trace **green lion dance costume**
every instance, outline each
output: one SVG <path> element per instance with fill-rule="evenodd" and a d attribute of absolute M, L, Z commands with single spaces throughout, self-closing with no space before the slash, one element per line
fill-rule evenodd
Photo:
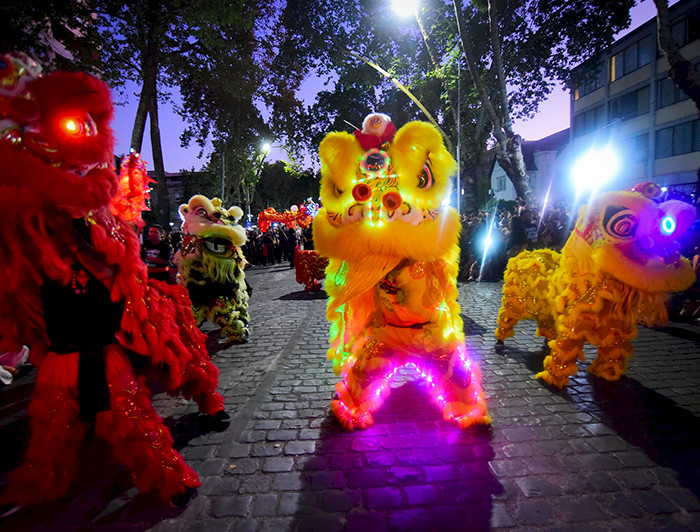
<path fill-rule="evenodd" d="M 508 261 L 496 336 L 500 342 L 514 335 L 513 329 L 520 319 L 534 319 L 538 325 L 537 334 L 547 339 L 552 353 L 544 359 L 544 370 L 536 376 L 561 389 L 578 370 L 577 361 L 585 360 L 583 347 L 586 342 L 597 347 L 598 355 L 588 369 L 591 374 L 609 380 L 618 380 L 624 373 L 634 350 L 631 343 L 637 334 L 637 321 L 651 326 L 667 321 L 665 302 L 668 293 L 685 290 L 695 281 L 695 274 L 688 260 L 680 256 L 678 240 L 694 221 L 695 211 L 690 205 L 676 200 L 660 201 L 661 191 L 656 184 L 645 182 L 629 190 L 604 193 L 581 208 L 576 226 L 561 253 L 546 249 L 522 252 Z"/>
<path fill-rule="evenodd" d="M 352 134 L 341 132 L 329 133 L 319 146 L 322 168 L 321 196 L 323 205 L 313 224 L 315 246 L 321 255 L 329 258 L 325 283 L 328 296 L 327 317 L 331 324 L 328 357 L 343 380 L 337 384 L 338 399 L 331 402 L 331 410 L 346 429 L 365 428 L 373 424 L 372 412 L 378 409 L 389 391 L 392 375 L 399 367 L 410 366 L 427 383 L 433 398 L 447 420 L 454 420 L 460 428 L 490 422 L 481 387 L 481 371 L 466 351 L 457 288 L 459 217 L 455 209 L 440 206 L 448 193 L 450 175 L 456 170 L 456 163 L 444 146 L 439 131 L 425 122 L 411 122 L 397 131 L 386 115 L 373 114 L 364 119 L 363 130 Z"/>
<path fill-rule="evenodd" d="M 198 325 L 207 320 L 221 328 L 222 332 L 232 342 L 245 342 L 248 338 L 248 294 L 246 287 L 244 268 L 248 264 L 240 248 L 247 241 L 246 230 L 237 223 L 244 213 L 239 207 L 235 206 L 225 211 L 219 198 L 209 199 L 201 195 L 196 195 L 179 208 L 182 223 L 183 243 L 174 260 L 178 267 L 180 282 L 188 289 Z"/>

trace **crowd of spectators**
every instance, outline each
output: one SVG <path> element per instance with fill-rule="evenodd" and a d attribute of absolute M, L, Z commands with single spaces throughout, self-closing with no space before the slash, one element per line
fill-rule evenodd
<path fill-rule="evenodd" d="M 459 280 L 466 281 L 497 281 L 502 279 L 508 259 L 525 250 L 547 248 L 559 251 L 567 240 L 571 227 L 571 215 L 569 205 L 564 202 L 559 202 L 541 212 L 538 207 L 527 207 L 521 202 L 516 201 L 514 205 L 496 206 L 489 210 L 484 210 L 468 215 L 462 215 L 462 231 L 460 239 L 461 254 Z"/>
<path fill-rule="evenodd" d="M 297 245 L 302 249 L 313 249 L 313 238 L 311 229 L 289 228 L 283 225 L 274 224 L 264 234 L 256 227 L 247 230 L 248 241 L 243 248 L 244 255 L 251 265 L 269 265 L 288 262 L 290 267 L 294 267 L 294 256 Z"/>
<path fill-rule="evenodd" d="M 488 209 L 462 216 L 462 232 L 460 236 L 460 259 L 458 280 L 465 282 L 476 281 L 492 282 L 502 280 L 509 259 L 524 250 L 547 248 L 560 251 L 568 238 L 576 219 L 572 217 L 571 206 L 561 200 L 541 211 L 538 207 L 525 206 L 523 202 L 506 202 Z M 274 224 L 265 234 L 255 226 L 247 231 L 248 241 L 243 248 L 244 255 L 251 265 L 260 266 L 289 263 L 290 268 L 294 266 L 295 249 L 314 249 L 312 229 L 291 228 L 281 225 Z M 181 244 L 182 238 L 180 231 L 172 231 L 169 235 L 159 226 L 152 226 L 144 236 L 144 248 L 142 256 L 149 266 L 149 276 L 166 279 L 172 283 L 176 283 L 176 268 L 171 260 Z M 673 320 L 700 323 L 700 280 L 693 287 L 681 294 L 674 295 L 669 302 L 669 312 Z M 696 273 L 700 279 L 700 230 L 695 230 L 695 238 L 683 252 L 693 263 Z M 164 250 L 166 243 L 168 248 L 167 259 Z"/>

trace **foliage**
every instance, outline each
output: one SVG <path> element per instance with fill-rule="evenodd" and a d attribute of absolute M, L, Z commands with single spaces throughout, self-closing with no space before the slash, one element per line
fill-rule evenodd
<path fill-rule="evenodd" d="M 257 213 L 268 207 L 275 208 L 278 212 L 282 212 L 294 205 L 300 205 L 309 197 L 318 202 L 319 190 L 319 176 L 310 170 L 306 170 L 297 175 L 288 171 L 284 162 L 279 161 L 264 168 L 258 186 L 258 193 L 251 206 L 251 213 Z"/>
<path fill-rule="evenodd" d="M 94 52 L 97 48 L 97 28 L 91 15 L 94 10 L 93 2 L 85 0 L 24 0 L 22 1 L 9 1 L 0 3 L 0 31 L 1 53 L 20 51 L 28 53 L 40 62 L 46 71 L 58 69 L 95 72 L 97 58 Z"/>
<path fill-rule="evenodd" d="M 374 110 L 387 112 L 399 126 L 410 119 L 424 119 L 416 107 L 385 78 L 347 53 L 351 51 L 376 62 L 409 87 L 456 144 L 455 107 L 459 99 L 463 158 L 476 158 L 484 154 L 486 138 L 515 118 L 531 117 L 559 80 L 567 82 L 571 66 L 587 59 L 611 42 L 615 33 L 629 25 L 629 10 L 635 0 L 583 0 L 577 3 L 566 0 L 494 0 L 504 75 L 499 81 L 489 25 L 489 1 L 481 0 L 456 4 L 465 19 L 467 35 L 475 53 L 478 79 L 484 86 L 486 102 L 478 97 L 473 82 L 467 74 L 467 64 L 458 47 L 458 33 L 453 4 L 438 0 L 425 0 L 418 11 L 427 39 L 420 32 L 414 19 L 400 21 L 386 1 L 368 0 L 294 0 L 287 3 L 284 15 L 286 34 L 275 64 L 282 73 L 286 70 L 315 72 L 329 80 L 329 89 L 320 93 L 307 115 L 304 129 L 309 133 L 300 139 L 312 149 L 327 131 L 350 129 L 345 121 L 358 125 L 366 114 Z M 462 70 L 460 97 L 457 96 L 457 60 Z M 494 117 L 483 114 L 487 103 L 495 110 Z M 504 133 L 504 138 L 514 136 L 512 130 Z M 472 170 L 480 165 L 477 161 L 471 164 Z M 426 42 L 433 53 L 431 58 Z"/>

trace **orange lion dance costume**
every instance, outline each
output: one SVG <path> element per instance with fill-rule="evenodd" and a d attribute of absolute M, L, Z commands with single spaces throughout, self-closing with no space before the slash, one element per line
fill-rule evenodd
<path fill-rule="evenodd" d="M 459 216 L 453 208 L 440 207 L 449 189 L 449 178 L 457 165 L 445 148 L 437 130 L 427 123 L 411 122 L 397 131 L 386 115 L 374 114 L 365 119 L 362 132 L 350 133 L 338 132 L 328 134 L 319 146 L 322 169 L 321 195 L 323 206 L 315 219 L 313 229 L 316 250 L 329 259 L 325 283 L 328 296 L 327 317 L 331 324 L 328 358 L 332 359 L 335 372 L 342 375 L 342 382 L 337 384 L 338 398 L 331 403 L 331 410 L 346 429 L 365 428 L 373 424 L 372 412 L 377 410 L 388 393 L 393 371 L 409 364 L 425 379 L 446 420 L 454 420 L 460 428 L 490 423 L 481 387 L 481 371 L 465 350 L 457 287 Z"/>
<path fill-rule="evenodd" d="M 86 74 L 57 72 L 42 76 L 38 65 L 22 53 L 0 56 L 0 157 L 4 164 L 0 174 L 0 203 L 4 218 L 0 242 L 0 352 L 17 350 L 24 344 L 30 345 L 30 361 L 39 368 L 28 412 L 31 419 L 31 435 L 23 464 L 11 473 L 2 502 L 26 505 L 63 496 L 71 485 L 78 465 L 78 446 L 93 426 L 95 435 L 109 442 L 117 459 L 127 467 L 140 492 L 156 492 L 163 503 L 182 504 L 201 481 L 173 447 L 172 436 L 152 407 L 143 378 L 137 378 L 126 350 L 144 357 L 153 369 L 164 371 L 167 391 L 194 399 L 204 413 L 224 418 L 222 397 L 216 392 L 219 371 L 209 361 L 201 332 L 196 328 L 185 288 L 147 281 L 146 269 L 139 257 L 140 244 L 134 231 L 120 218 L 111 214 L 110 203 L 118 188 L 113 166 L 111 121 L 112 111 L 109 89 L 104 83 Z"/>
<path fill-rule="evenodd" d="M 500 342 L 514 335 L 513 327 L 522 319 L 533 319 L 538 323 L 537 335 L 547 338 L 551 354 L 544 359 L 544 370 L 535 376 L 560 389 L 568 383 L 570 376 L 578 372 L 577 361 L 585 360 L 583 349 L 585 341 L 597 347 L 598 355 L 588 369 L 591 374 L 609 380 L 617 380 L 624 374 L 634 349 L 631 342 L 637 335 L 636 323 L 641 322 L 649 326 L 667 321 L 666 298 L 669 292 L 681 291 L 694 284 L 695 274 L 689 261 L 678 254 L 680 246 L 677 240 L 692 224 L 696 213 L 690 205 L 674 200 L 659 202 L 661 191 L 657 185 L 646 182 L 626 191 L 603 193 L 581 209 L 576 226 L 560 254 L 546 249 L 522 252 L 508 261 L 496 336 Z"/>

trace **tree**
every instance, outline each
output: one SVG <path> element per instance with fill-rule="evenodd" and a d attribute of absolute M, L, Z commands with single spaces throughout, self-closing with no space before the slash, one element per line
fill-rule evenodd
<path fill-rule="evenodd" d="M 669 65 L 667 75 L 695 104 L 700 114 L 700 80 L 692 64 L 684 56 L 680 51 L 679 45 L 675 40 L 672 35 L 668 4 L 668 0 L 654 0 L 657 10 L 657 34 L 659 47 Z"/>
<path fill-rule="evenodd" d="M 117 87 L 127 78 L 140 82 L 139 104 L 134 122 L 131 143 L 135 150 L 140 151 L 147 118 L 150 118 L 152 143 L 154 148 L 153 161 L 157 181 L 154 192 L 154 216 L 161 224 L 168 223 L 169 201 L 159 138 L 158 103 L 167 100 L 169 87 L 178 89 L 183 93 L 184 103 L 181 113 L 192 121 L 201 121 L 205 126 L 184 139 L 184 143 L 200 135 L 208 134 L 212 120 L 204 114 L 212 108 L 198 107 L 189 90 L 196 86 L 195 80 L 210 66 L 228 65 L 228 74 L 236 65 L 251 62 L 256 49 L 250 48 L 245 55 L 239 58 L 237 49 L 232 43 L 251 41 L 253 23 L 260 12 L 252 1 L 241 0 L 224 3 L 213 0 L 138 0 L 127 4 L 113 0 L 102 0 L 100 15 L 105 77 Z M 227 94 L 216 94 L 221 98 L 231 94 L 230 90 Z M 220 104 L 223 99 L 217 99 L 212 105 Z"/>
<path fill-rule="evenodd" d="M 564 0 L 547 0 L 525 4 L 512 0 L 489 0 L 472 3 L 465 7 L 453 0 L 462 45 L 467 61 L 469 71 L 489 120 L 495 140 L 496 159 L 514 185 L 517 194 L 528 204 L 535 203 L 524 164 L 521 147 L 522 139 L 513 129 L 512 118 L 532 115 L 557 81 L 570 82 L 571 67 L 590 58 L 612 42 L 615 33 L 630 25 L 629 9 L 634 5 L 634 1 L 587 0 L 574 3 Z M 486 47 L 475 51 L 465 18 L 466 13 L 472 24 L 487 25 L 489 30 L 485 41 Z M 488 72 L 492 81 L 491 90 L 487 91 L 484 81 L 487 59 L 489 63 Z"/>
<path fill-rule="evenodd" d="M 47 72 L 57 69 L 76 71 L 77 70 L 95 73 L 99 58 L 93 53 L 98 47 L 98 32 L 92 16 L 94 9 L 92 2 L 81 0 L 25 0 L 20 2 L 7 1 L 0 4 L 0 53 L 19 51 L 27 53 L 39 61 Z"/>
<path fill-rule="evenodd" d="M 570 67 L 591 57 L 612 42 L 615 33 L 629 25 L 629 10 L 635 0 L 583 0 L 579 2 L 560 0 L 541 0 L 524 3 L 520 0 L 477 0 L 467 3 L 426 0 L 419 15 L 430 40 L 428 48 L 420 44 L 423 39 L 421 32 L 400 27 L 382 4 L 362 1 L 344 2 L 308 0 L 295 0 L 287 4 L 291 14 L 305 13 L 288 27 L 287 39 L 279 60 L 328 76 L 334 90 L 321 93 L 311 109 L 307 128 L 316 142 L 320 132 L 347 127 L 342 120 L 356 121 L 380 103 L 387 109 L 401 107 L 400 118 L 420 118 L 420 112 L 385 81 L 377 81 L 376 72 L 348 60 L 342 49 L 351 50 L 380 64 L 413 92 L 454 140 L 456 129 L 453 107 L 459 100 L 461 125 L 470 133 L 461 137 L 468 140 L 471 168 L 476 168 L 475 154 L 484 152 L 482 131 L 484 127 L 497 147 L 498 159 L 522 196 L 532 202 L 520 148 L 521 138 L 512 128 L 512 119 L 532 116 L 558 80 L 568 82 Z M 456 63 L 449 58 L 458 39 L 464 52 L 463 65 L 470 71 L 469 82 L 464 78 L 461 99 L 454 98 L 454 76 L 447 75 Z"/>
<path fill-rule="evenodd" d="M 320 185 L 319 176 L 309 170 L 296 174 L 290 171 L 283 162 L 278 161 L 264 168 L 259 183 L 259 192 L 251 207 L 252 213 L 257 213 L 269 207 L 274 208 L 277 212 L 282 212 L 294 205 L 301 205 L 309 196 L 315 200 L 318 198 Z"/>
<path fill-rule="evenodd" d="M 395 14 L 387 9 L 389 3 L 331 2 L 322 5 L 312 0 L 288 2 L 285 13 L 290 19 L 276 64 L 281 72 L 294 68 L 313 72 L 329 77 L 333 89 L 322 91 L 304 119 L 307 136 L 298 140 L 313 151 L 327 131 L 359 127 L 365 115 L 374 110 L 387 113 L 398 126 L 415 119 L 430 121 L 442 130 L 448 146 L 457 146 L 457 99 L 461 96 L 462 125 L 466 128 L 473 123 L 475 132 L 479 113 L 469 101 L 471 92 L 467 82 L 462 91 L 458 91 L 456 42 L 454 20 L 444 15 L 449 13 L 446 6 L 434 1 L 436 13 L 426 10 L 419 19 L 427 37 L 422 45 L 418 26 L 398 20 Z M 474 135 L 462 135 L 462 144 L 466 145 Z M 476 194 L 469 194 L 469 185 L 473 180 L 467 181 L 467 197 L 473 198 Z M 462 157 L 473 151 L 462 147 Z M 296 15 L 303 11 L 306 15 L 300 19 Z M 398 95 L 395 85 L 404 92 Z"/>

